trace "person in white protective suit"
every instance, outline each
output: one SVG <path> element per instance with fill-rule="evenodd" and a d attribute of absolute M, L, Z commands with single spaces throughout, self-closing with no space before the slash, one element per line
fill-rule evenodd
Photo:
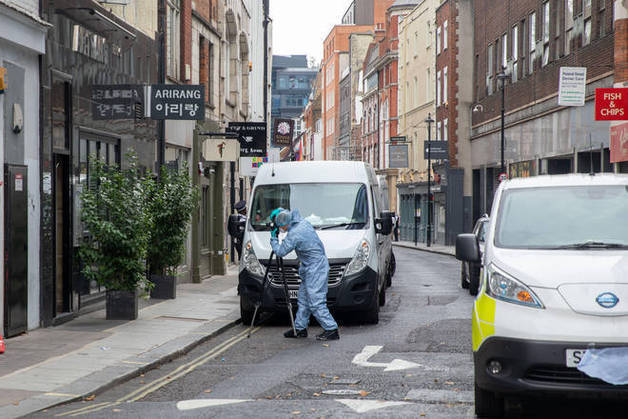
<path fill-rule="evenodd" d="M 298 308 L 295 321 L 296 336 L 292 328 L 283 334 L 287 338 L 306 338 L 310 315 L 314 316 L 325 331 L 316 337 L 317 340 L 339 340 L 338 326 L 327 307 L 327 300 L 329 265 L 323 244 L 312 225 L 301 217 L 297 209 L 290 211 L 279 208 L 271 212 L 271 220 L 276 227 L 271 234 L 270 244 L 275 254 L 281 258 L 294 250 L 300 262 L 299 273 L 302 280 L 298 294 Z M 279 229 L 287 231 L 287 235 L 280 245 L 278 238 Z"/>

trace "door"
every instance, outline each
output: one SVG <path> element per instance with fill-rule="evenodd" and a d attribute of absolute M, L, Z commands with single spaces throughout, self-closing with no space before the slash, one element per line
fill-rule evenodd
<path fill-rule="evenodd" d="M 4 335 L 8 337 L 17 335 L 27 330 L 27 312 L 28 290 L 27 281 L 28 247 L 28 214 L 27 167 L 19 165 L 5 165 L 5 243 L 4 266 L 5 272 L 4 285 L 5 289 L 4 302 Z"/>
<path fill-rule="evenodd" d="M 69 178 L 68 157 L 64 155 L 60 155 L 56 154 L 54 159 L 55 163 L 54 204 L 54 248 L 55 312 L 55 316 L 71 311 L 70 302 L 70 277 L 71 272 L 69 264 L 68 253 L 70 225 L 69 218 Z"/>

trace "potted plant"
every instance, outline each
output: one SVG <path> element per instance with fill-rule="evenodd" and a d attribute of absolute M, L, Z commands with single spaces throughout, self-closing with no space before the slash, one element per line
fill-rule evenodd
<path fill-rule="evenodd" d="M 150 194 L 149 210 L 153 224 L 150 230 L 150 238 L 148 250 L 148 261 L 150 276 L 150 281 L 153 285 L 150 297 L 160 299 L 171 299 L 176 298 L 177 267 L 182 262 L 185 252 L 185 246 L 192 213 L 197 208 L 198 198 L 197 189 L 192 185 L 186 164 L 181 170 L 179 170 L 163 166 L 160 175 L 159 181 L 153 183 L 153 188 Z"/>
<path fill-rule="evenodd" d="M 133 154 L 128 154 L 128 168 L 122 170 L 116 166 L 107 166 L 94 156 L 90 168 L 92 174 L 90 184 L 81 194 L 81 217 L 86 233 L 80 249 L 80 254 L 84 267 L 82 271 L 88 280 L 95 280 L 106 288 L 106 319 L 119 319 L 132 320 L 138 317 L 138 287 L 150 288 L 145 276 L 147 251 L 150 237 L 151 217 L 148 207 L 147 191 L 151 188 L 152 180 L 142 176 L 138 166 L 137 157 Z"/>

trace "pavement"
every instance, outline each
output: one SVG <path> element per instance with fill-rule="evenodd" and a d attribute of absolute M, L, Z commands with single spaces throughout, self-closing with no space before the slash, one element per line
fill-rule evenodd
<path fill-rule="evenodd" d="M 428 248 L 425 243 L 417 243 L 406 241 L 393 241 L 394 246 L 412 249 L 422 251 L 434 253 L 451 256 L 455 256 L 455 246 L 446 246 L 438 244 L 432 244 Z"/>
<path fill-rule="evenodd" d="M 34 330 L 20 336 L 6 340 L 6 352 L 0 356 L 0 418 L 20 417 L 64 403 L 89 398 L 188 352 L 200 344 L 232 327 L 240 321 L 239 302 L 237 295 L 237 267 L 231 267 L 226 276 L 216 276 L 205 280 L 200 284 L 182 284 L 177 287 L 177 298 L 173 300 L 158 300 L 142 301 L 138 319 L 134 321 L 106 321 L 104 309 L 90 313 L 59 326 Z"/>

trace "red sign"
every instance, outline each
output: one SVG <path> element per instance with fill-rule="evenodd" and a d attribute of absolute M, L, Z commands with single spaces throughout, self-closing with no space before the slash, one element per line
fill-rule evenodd
<path fill-rule="evenodd" d="M 596 88 L 595 111 L 595 120 L 601 121 L 612 120 L 628 120 L 628 88 Z"/>
<path fill-rule="evenodd" d="M 610 159 L 611 163 L 624 162 L 628 161 L 628 122 L 615 126 L 611 126 L 610 133 Z"/>

